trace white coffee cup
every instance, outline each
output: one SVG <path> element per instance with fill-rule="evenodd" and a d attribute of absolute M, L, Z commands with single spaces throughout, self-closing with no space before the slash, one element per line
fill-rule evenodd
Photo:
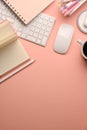
<path fill-rule="evenodd" d="M 77 41 L 81 46 L 81 51 L 83 58 L 87 60 L 87 41 L 84 42 L 80 40 L 77 40 Z"/>

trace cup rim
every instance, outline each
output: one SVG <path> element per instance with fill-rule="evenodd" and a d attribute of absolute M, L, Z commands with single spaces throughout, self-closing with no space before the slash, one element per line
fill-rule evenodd
<path fill-rule="evenodd" d="M 84 45 L 87 41 L 85 41 L 82 46 L 81 52 L 83 57 L 86 59 L 87 59 L 87 55 L 86 57 L 84 53 L 83 54 L 83 49 Z"/>

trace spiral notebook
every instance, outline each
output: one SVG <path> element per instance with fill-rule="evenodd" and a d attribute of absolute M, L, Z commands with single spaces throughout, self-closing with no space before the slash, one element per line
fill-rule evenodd
<path fill-rule="evenodd" d="M 25 24 L 27 24 L 36 16 L 44 9 L 55 0 L 3 0 L 13 11 Z"/>

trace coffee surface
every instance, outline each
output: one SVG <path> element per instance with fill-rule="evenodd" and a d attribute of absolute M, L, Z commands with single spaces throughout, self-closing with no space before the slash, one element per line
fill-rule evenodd
<path fill-rule="evenodd" d="M 83 52 L 86 57 L 87 57 L 87 43 L 86 41 L 83 47 Z"/>

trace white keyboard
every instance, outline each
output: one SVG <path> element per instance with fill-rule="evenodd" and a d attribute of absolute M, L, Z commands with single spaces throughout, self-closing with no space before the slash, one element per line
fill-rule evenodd
<path fill-rule="evenodd" d="M 0 22 L 2 22 L 4 20 L 8 20 L 12 25 L 16 32 L 17 32 L 18 36 L 24 39 L 40 45 L 45 46 L 46 46 L 46 44 L 50 34 L 55 21 L 55 18 L 46 14 L 42 13 L 40 14 L 33 20 L 28 24 L 26 25 L 19 20 L 19 19 L 11 10 L 2 0 L 0 0 Z"/>

